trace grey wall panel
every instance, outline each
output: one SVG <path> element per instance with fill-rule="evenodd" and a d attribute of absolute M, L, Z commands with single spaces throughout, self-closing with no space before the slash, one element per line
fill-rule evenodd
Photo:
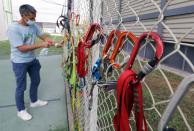
<path fill-rule="evenodd" d="M 132 32 L 137 36 L 138 36 L 144 32 L 146 32 L 146 31 L 140 23 L 138 23 L 134 25 L 134 21 L 132 24 L 132 22 L 128 23 L 130 22 L 126 23 L 123 24 L 128 31 Z M 155 19 L 152 19 L 148 20 L 142 20 L 141 22 L 145 27 L 149 32 L 153 27 L 153 25 L 158 21 Z M 155 26 L 153 30 L 155 33 L 157 30 L 157 26 Z"/>
<path fill-rule="evenodd" d="M 102 16 L 102 1 L 100 0 L 97 0 L 93 1 L 93 6 L 94 4 L 93 9 L 93 21 L 99 23 L 100 23 L 100 19 Z"/>
<path fill-rule="evenodd" d="M 103 28 L 106 32 L 106 33 L 110 33 L 110 32 L 116 28 L 113 28 L 117 26 L 118 25 L 114 25 L 108 24 L 110 25 L 104 25 Z"/>
<path fill-rule="evenodd" d="M 192 14 L 179 15 L 177 16 L 171 17 L 167 17 L 164 21 L 165 23 L 171 30 L 176 37 L 178 39 L 179 39 L 188 31 L 193 27 L 194 27 L 194 13 Z M 194 5 L 194 0 L 173 0 L 169 5 L 167 9 L 174 9 L 182 7 L 191 6 L 189 5 Z M 183 42 L 189 42 L 194 43 L 194 31 L 187 36 L 183 39 Z M 174 41 L 174 40 L 167 29 L 164 29 L 163 32 L 164 40 L 169 40 Z"/>
<path fill-rule="evenodd" d="M 154 57 L 155 53 L 151 45 L 149 44 L 148 43 L 145 47 L 144 51 L 145 49 L 145 51 L 141 53 L 145 53 L 143 54 L 144 56 L 144 58 L 152 59 Z"/>
<path fill-rule="evenodd" d="M 111 17 L 110 12 L 109 14 L 110 10 L 111 10 L 107 4 L 108 1 L 111 1 L 109 0 L 105 0 L 107 1 L 103 1 L 103 14 L 102 18 L 104 22 L 107 21 L 109 21 Z"/>
<path fill-rule="evenodd" d="M 190 60 L 193 64 L 194 66 L 194 48 L 185 47 L 187 51 L 186 50 L 186 55 Z M 194 73 L 191 68 L 187 62 L 185 62 L 184 67 L 183 66 L 184 71 L 190 72 Z"/>
<path fill-rule="evenodd" d="M 133 48 L 132 44 L 128 42 L 126 42 L 123 47 L 123 50 L 129 54 L 129 56 Z"/>
<path fill-rule="evenodd" d="M 169 5 L 167 8 L 168 9 L 173 9 L 187 6 L 192 5 L 194 5 L 194 0 L 173 0 Z"/>
<path fill-rule="evenodd" d="M 140 15 L 144 14 L 151 13 L 158 11 L 158 10 L 154 4 L 155 3 L 153 3 L 149 0 L 122 0 L 121 7 L 121 13 L 122 17 L 131 16 L 135 15 L 134 14 L 131 10 L 130 7 L 134 9 L 137 14 Z M 160 5 L 160 0 L 155 0 L 156 4 L 158 4 L 159 7 Z"/>
<path fill-rule="evenodd" d="M 117 0 L 104 0 L 103 3 L 103 18 L 106 22 L 108 20 L 109 21 L 112 19 L 110 18 L 114 19 L 118 19 L 119 14 L 118 16 L 119 7 L 118 2 Z"/>
<path fill-rule="evenodd" d="M 171 17 L 167 17 L 164 21 L 165 23 L 170 29 L 176 37 L 178 39 L 180 39 L 183 35 L 184 37 L 184 34 L 190 30 L 191 30 L 192 27 L 194 27 L 194 14 L 189 14 L 185 15 Z M 194 44 L 194 32 L 193 30 L 190 34 L 183 39 L 184 42 L 193 42 Z M 164 40 L 172 40 L 173 42 L 173 39 L 168 30 L 166 29 L 164 29 L 163 32 Z"/>
<path fill-rule="evenodd" d="M 174 54 L 166 59 L 166 60 L 161 63 L 163 64 L 171 67 L 182 70 L 182 68 L 183 58 L 177 53 Z M 174 45 L 169 43 L 166 43 L 165 45 L 164 56 L 165 56 L 174 50 Z"/>

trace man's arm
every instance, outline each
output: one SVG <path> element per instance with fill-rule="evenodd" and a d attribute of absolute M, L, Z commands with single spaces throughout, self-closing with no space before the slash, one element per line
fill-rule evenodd
<path fill-rule="evenodd" d="M 40 44 L 27 45 L 23 45 L 16 47 L 22 52 L 26 52 L 34 50 L 40 48 L 48 48 L 49 47 L 49 43 L 47 42 L 43 42 Z"/>
<path fill-rule="evenodd" d="M 48 37 L 48 36 L 44 34 L 44 35 L 39 36 L 39 38 L 45 42 L 47 42 L 50 46 L 54 45 L 54 44 L 53 40 Z"/>
<path fill-rule="evenodd" d="M 46 42 L 50 45 L 48 46 L 53 46 L 54 44 L 53 40 L 48 37 L 49 36 L 42 32 L 42 31 L 38 25 L 36 24 L 35 23 L 36 34 L 38 37 L 39 38 L 45 42 Z"/>

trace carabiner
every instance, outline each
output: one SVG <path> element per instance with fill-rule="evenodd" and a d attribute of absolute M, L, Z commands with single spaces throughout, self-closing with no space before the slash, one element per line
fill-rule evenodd
<path fill-rule="evenodd" d="M 89 53 L 87 55 L 85 49 L 88 48 L 90 49 L 97 41 L 95 40 L 93 41 L 92 39 L 95 31 L 97 30 L 101 32 L 102 32 L 102 29 L 100 25 L 96 23 L 95 23 L 91 25 L 88 30 L 85 36 L 83 41 L 81 40 L 79 41 L 77 51 L 77 71 L 79 75 L 80 78 L 85 77 L 86 73 L 87 75 L 88 69 L 88 64 L 87 66 L 88 59 L 87 61 Z"/>
<path fill-rule="evenodd" d="M 116 69 L 120 68 L 120 64 L 115 64 L 115 60 L 117 55 L 119 52 L 120 47 L 121 47 L 123 42 L 126 37 L 129 39 L 130 39 L 130 40 L 134 45 L 136 43 L 138 39 L 137 38 L 132 32 L 122 32 L 116 44 L 116 46 L 114 50 L 113 51 L 112 55 L 110 57 L 110 61 L 114 68 L 118 68 Z"/>
<path fill-rule="evenodd" d="M 76 26 L 79 26 L 80 19 L 80 15 L 78 13 L 76 16 Z"/>
<path fill-rule="evenodd" d="M 73 21 L 75 16 L 76 16 L 75 12 L 71 12 L 70 19 L 69 17 L 70 21 Z"/>
<path fill-rule="evenodd" d="M 108 40 L 107 38 L 107 42 L 104 48 L 103 47 L 102 56 L 103 60 L 106 56 L 107 58 L 108 53 L 107 55 L 109 49 L 113 43 L 114 38 L 115 34 L 117 38 L 118 36 L 118 39 L 121 33 L 119 30 L 112 30 L 110 34 L 109 35 Z"/>
<path fill-rule="evenodd" d="M 164 47 L 163 43 L 160 37 L 157 33 L 153 32 L 147 33 L 148 32 L 144 33 L 140 36 L 138 40 L 135 44 L 130 56 L 129 60 L 126 67 L 126 70 L 130 70 L 132 67 L 135 59 L 139 50 L 141 43 L 145 40 L 147 39 L 145 38 L 149 38 L 153 39 L 153 40 L 156 45 L 156 50 L 155 55 L 148 63 L 144 65 L 143 69 L 139 72 L 137 76 L 137 80 L 139 81 L 146 75 L 151 72 L 158 63 L 162 57 L 163 53 Z"/>
<path fill-rule="evenodd" d="M 62 15 L 58 17 L 56 24 L 59 29 L 61 25 L 62 29 L 62 31 L 65 29 L 67 29 L 69 34 L 70 34 L 70 26 L 68 17 L 66 16 L 65 16 Z"/>
<path fill-rule="evenodd" d="M 91 48 L 93 46 L 92 41 L 93 36 L 96 30 L 97 31 L 98 30 L 101 34 L 102 32 L 102 28 L 99 24 L 95 23 L 91 25 L 90 26 L 85 36 L 84 35 L 84 39 L 83 42 L 86 48 Z"/>
<path fill-rule="evenodd" d="M 80 21 L 80 15 L 75 13 L 76 12 L 71 12 L 70 18 L 71 19 L 69 20 L 73 22 L 75 19 L 75 25 L 78 26 Z"/>

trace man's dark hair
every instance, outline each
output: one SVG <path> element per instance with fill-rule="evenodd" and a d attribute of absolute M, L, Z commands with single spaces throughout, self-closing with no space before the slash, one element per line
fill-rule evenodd
<path fill-rule="evenodd" d="M 26 16 L 32 14 L 34 14 L 35 16 L 36 12 L 36 11 L 34 7 L 30 5 L 26 4 L 22 5 L 21 5 L 19 9 L 20 15 L 22 16 Z"/>

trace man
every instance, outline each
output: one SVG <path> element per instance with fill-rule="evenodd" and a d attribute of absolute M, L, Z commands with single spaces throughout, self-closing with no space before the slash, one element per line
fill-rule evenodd
<path fill-rule="evenodd" d="M 31 113 L 30 115 L 25 108 L 24 97 L 24 92 L 26 89 L 26 81 L 27 73 L 28 73 L 31 81 L 29 94 L 31 102 L 30 106 L 33 107 L 43 106 L 47 105 L 48 101 L 39 100 L 37 96 L 38 87 L 40 82 L 40 70 L 41 66 L 35 55 L 34 50 L 40 48 L 47 48 L 53 44 L 52 40 L 42 33 L 40 29 L 35 22 L 36 14 L 36 10 L 30 5 L 27 4 L 20 6 L 19 11 L 21 15 L 21 19 L 19 21 L 15 22 L 9 26 L 7 33 L 8 37 L 11 47 L 11 59 L 14 75 L 15 73 L 16 83 L 17 85 L 15 95 L 16 104 L 18 112 L 17 114 L 19 118 L 26 121 L 32 119 Z M 35 44 L 35 40 L 37 36 L 44 41 L 40 44 Z"/>

